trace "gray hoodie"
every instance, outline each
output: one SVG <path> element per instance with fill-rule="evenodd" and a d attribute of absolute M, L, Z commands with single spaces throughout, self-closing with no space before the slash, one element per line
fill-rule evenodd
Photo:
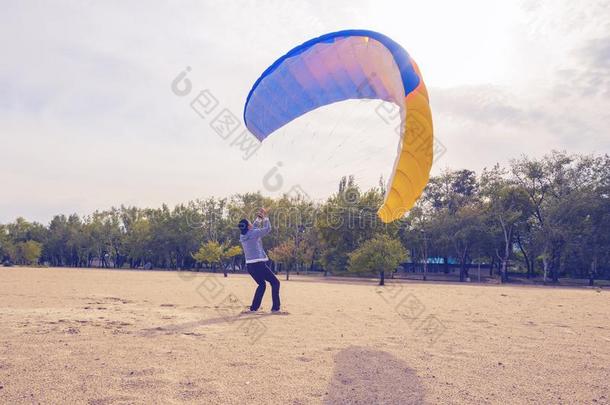
<path fill-rule="evenodd" d="M 267 218 L 262 219 L 262 227 L 260 227 L 260 220 L 257 219 L 254 223 L 254 228 L 249 230 L 246 234 L 240 235 L 240 239 L 245 257 L 247 263 L 251 263 L 267 261 L 269 260 L 263 248 L 262 241 L 262 237 L 268 234 L 271 230 L 270 220 Z"/>

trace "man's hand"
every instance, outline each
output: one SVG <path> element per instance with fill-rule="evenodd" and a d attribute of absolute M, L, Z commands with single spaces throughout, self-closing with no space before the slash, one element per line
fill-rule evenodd
<path fill-rule="evenodd" d="M 257 214 L 257 217 L 262 219 L 266 217 L 267 216 L 267 212 L 265 208 L 260 208 Z"/>

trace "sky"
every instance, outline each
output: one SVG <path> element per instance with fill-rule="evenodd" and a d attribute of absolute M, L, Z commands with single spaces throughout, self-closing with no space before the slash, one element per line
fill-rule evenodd
<path fill-rule="evenodd" d="M 255 149 L 239 149 L 254 138 L 242 133 L 244 123 L 225 139 L 214 130 L 213 113 L 227 111 L 241 121 L 245 99 L 254 82 L 270 64 L 292 48 L 321 34 L 346 29 L 367 29 L 382 32 L 402 45 L 419 65 L 428 87 L 438 148 L 432 171 L 435 175 L 448 168 L 479 170 L 526 154 L 538 158 L 553 149 L 577 153 L 610 153 L 610 1 L 519 0 L 405 1 L 157 1 L 3 1 L 0 26 L 0 224 L 22 217 L 46 223 L 56 214 L 85 214 L 123 204 L 150 207 L 258 190 L 271 197 L 298 191 L 317 201 L 335 193 L 340 176 L 352 174 L 364 190 L 390 176 L 398 141 L 392 127 L 375 112 L 388 106 L 372 101 L 347 101 L 316 110 L 278 130 Z M 191 86 L 187 95 L 173 90 L 172 82 L 184 71 Z M 215 109 L 209 114 L 195 111 L 190 104 L 195 100 L 213 102 Z"/>

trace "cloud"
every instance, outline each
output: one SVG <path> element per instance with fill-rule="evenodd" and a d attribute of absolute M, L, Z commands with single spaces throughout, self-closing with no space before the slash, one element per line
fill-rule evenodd
<path fill-rule="evenodd" d="M 607 37 L 590 39 L 585 42 L 583 46 L 573 51 L 576 67 L 559 72 L 571 79 L 565 84 L 584 97 L 600 95 L 610 99 L 610 36 L 605 36 Z"/>
<path fill-rule="evenodd" d="M 435 88 L 431 89 L 433 107 L 435 114 L 444 118 L 471 121 L 487 125 L 511 125 L 524 126 L 538 122 L 542 119 L 543 115 L 540 111 L 531 110 L 518 103 L 518 99 L 510 91 L 494 85 L 470 85 L 447 88 Z"/>
<path fill-rule="evenodd" d="M 440 15 L 437 4 L 423 2 L 406 5 L 402 2 L 294 2 L 278 1 L 186 1 L 179 6 L 158 1 L 144 7 L 135 3 L 60 2 L 56 3 L 10 2 L 0 14 L 0 39 L 4 55 L 0 67 L 0 187 L 11 192 L 0 195 L 0 223 L 19 215 L 46 221 L 53 212 L 87 212 L 122 203 L 150 206 L 212 195 L 225 196 L 233 192 L 260 189 L 262 176 L 281 159 L 287 184 L 302 184 L 313 198 L 322 198 L 334 189 L 338 175 L 354 173 L 374 185 L 379 174 L 391 170 L 396 141 L 391 130 L 377 120 L 372 107 L 349 102 L 314 114 L 266 141 L 258 154 L 247 162 L 190 109 L 188 97 L 178 98 L 170 90 L 170 82 L 186 65 L 190 66 L 194 91 L 210 89 L 224 106 L 240 118 L 244 99 L 253 82 L 273 60 L 296 45 L 319 34 L 346 28 L 374 28 L 400 40 L 417 58 L 429 86 L 437 137 L 448 147 L 440 165 L 474 169 L 524 153 L 542 154 L 551 147 L 585 152 L 609 150 L 610 106 L 608 1 L 590 0 L 578 3 L 562 0 L 526 2 L 516 16 L 506 2 L 465 1 L 451 7 L 451 14 Z M 403 10 L 422 18 L 404 25 Z M 486 13 L 501 9 L 483 22 L 480 17 L 482 3 Z"/>

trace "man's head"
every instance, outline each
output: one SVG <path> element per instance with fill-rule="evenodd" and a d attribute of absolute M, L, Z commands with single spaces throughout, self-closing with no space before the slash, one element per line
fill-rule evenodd
<path fill-rule="evenodd" d="M 248 220 L 247 219 L 243 219 L 239 221 L 238 226 L 242 235 L 245 235 L 248 231 L 248 230 L 252 228 L 252 226 Z"/>

